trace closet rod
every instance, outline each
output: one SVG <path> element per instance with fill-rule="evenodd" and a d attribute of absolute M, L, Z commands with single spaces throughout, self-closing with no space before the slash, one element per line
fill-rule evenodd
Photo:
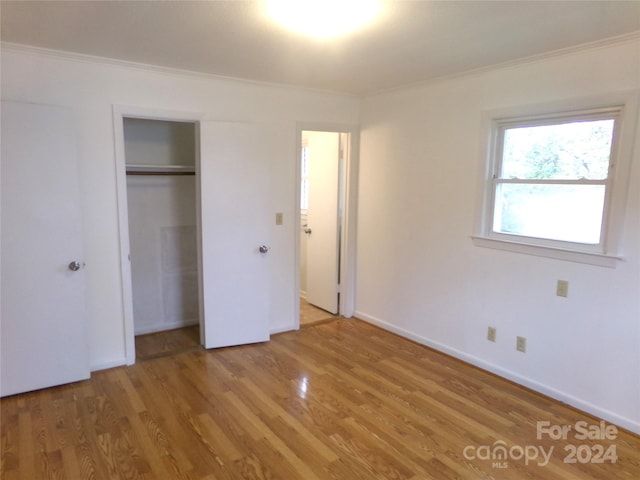
<path fill-rule="evenodd" d="M 190 172 L 168 171 L 127 171 L 125 175 L 133 175 L 156 176 L 170 176 L 168 175 L 175 176 L 194 176 L 196 172 Z"/>

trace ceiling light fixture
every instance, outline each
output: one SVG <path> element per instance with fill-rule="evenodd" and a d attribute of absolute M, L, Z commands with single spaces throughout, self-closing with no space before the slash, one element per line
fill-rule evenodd
<path fill-rule="evenodd" d="M 282 25 L 291 30 L 321 39 L 336 37 L 355 30 L 372 21 L 381 11 L 381 0 L 267 0 L 267 13 Z"/>

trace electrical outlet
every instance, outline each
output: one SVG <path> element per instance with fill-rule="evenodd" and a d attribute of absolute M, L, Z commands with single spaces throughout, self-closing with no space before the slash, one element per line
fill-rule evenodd
<path fill-rule="evenodd" d="M 496 335 L 497 331 L 495 327 L 488 327 L 487 334 L 487 339 L 488 341 L 495 342 L 496 340 Z"/>
<path fill-rule="evenodd" d="M 566 280 L 558 280 L 557 283 L 556 295 L 562 297 L 568 297 L 568 281 Z"/>
<path fill-rule="evenodd" d="M 275 224 L 279 226 L 279 225 L 283 225 L 283 213 L 279 212 L 275 214 Z"/>
<path fill-rule="evenodd" d="M 525 337 L 517 336 L 516 347 L 517 351 L 524 353 L 526 352 L 526 339 Z"/>

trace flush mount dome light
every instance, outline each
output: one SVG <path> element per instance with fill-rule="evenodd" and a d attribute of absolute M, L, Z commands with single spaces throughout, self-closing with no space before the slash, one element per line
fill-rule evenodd
<path fill-rule="evenodd" d="M 270 16 L 282 25 L 291 30 L 318 38 L 328 38 L 338 36 L 355 30 L 370 22 L 381 12 L 381 0 L 267 0 L 267 10 Z"/>

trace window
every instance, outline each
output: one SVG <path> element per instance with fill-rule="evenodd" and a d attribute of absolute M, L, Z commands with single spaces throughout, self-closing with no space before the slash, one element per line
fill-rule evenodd
<path fill-rule="evenodd" d="M 604 115 L 571 117 L 537 124 L 531 121 L 506 122 L 497 126 L 498 145 L 493 184 L 494 201 L 492 233 L 574 243 L 586 246 L 601 245 L 602 239 L 607 187 L 610 179 L 612 143 L 616 117 L 608 113 Z"/>
<path fill-rule="evenodd" d="M 564 251 L 611 258 L 611 241 L 614 219 L 620 216 L 622 194 L 614 201 L 614 179 L 623 184 L 625 180 L 617 171 L 622 129 L 623 106 L 584 110 L 574 110 L 562 113 L 509 116 L 491 119 L 487 173 L 484 190 L 483 210 L 478 235 L 474 237 L 477 245 L 561 258 Z M 527 246 L 538 250 L 525 251 Z"/>

